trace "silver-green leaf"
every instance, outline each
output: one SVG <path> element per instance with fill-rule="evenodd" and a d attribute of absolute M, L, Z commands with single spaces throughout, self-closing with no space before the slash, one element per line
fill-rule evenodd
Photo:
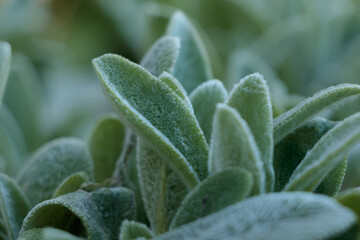
<path fill-rule="evenodd" d="M 84 183 L 90 180 L 88 174 L 84 172 L 77 172 L 79 173 L 75 173 L 66 178 L 58 187 L 55 191 L 53 195 L 53 198 L 73 192 L 79 190 Z"/>
<path fill-rule="evenodd" d="M 11 65 L 11 47 L 9 43 L 0 41 L 0 106 L 2 102 L 2 100 L 6 86 L 7 80 Z"/>
<path fill-rule="evenodd" d="M 141 223 L 138 222 L 125 220 L 122 223 L 120 231 L 120 235 L 119 240 L 134 240 L 141 237 L 147 239 L 151 239 L 155 236 L 154 235 L 150 229 L 145 225 Z"/>

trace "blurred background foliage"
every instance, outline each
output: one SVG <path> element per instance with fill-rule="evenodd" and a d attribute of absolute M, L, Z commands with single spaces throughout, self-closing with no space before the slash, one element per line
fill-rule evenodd
<path fill-rule="evenodd" d="M 120 54 L 137 63 L 153 42 L 163 34 L 169 19 L 173 12 L 179 9 L 185 12 L 192 20 L 199 30 L 208 50 L 215 77 L 222 80 L 228 88 L 248 74 L 255 72 L 262 73 L 273 89 L 272 94 L 292 94 L 278 109 L 274 109 L 274 114 L 278 115 L 304 98 L 327 86 L 345 82 L 360 83 L 360 0 L 301 0 L 297 1 L 279 0 L 19 0 L 0 0 L 0 40 L 10 42 L 13 51 L 12 66 L 4 98 L 4 102 L 0 110 L 0 133 L 3 137 L 0 143 L 0 158 L 8 158 L 16 162 L 23 161 L 29 157 L 33 151 L 50 139 L 62 136 L 77 136 L 86 139 L 95 121 L 103 114 L 112 111 L 103 94 L 90 63 L 91 59 L 108 52 Z M 360 186 L 360 145 L 350 156 L 349 170 L 344 186 Z M 334 120 L 341 119 L 355 111 L 359 111 L 360 100 L 355 97 L 353 107 L 347 109 L 339 108 L 323 114 Z M 0 161 L 0 170 L 8 168 Z"/>

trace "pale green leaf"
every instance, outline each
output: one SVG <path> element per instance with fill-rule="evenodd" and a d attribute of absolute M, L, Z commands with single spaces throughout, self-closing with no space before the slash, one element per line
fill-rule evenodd
<path fill-rule="evenodd" d="M 227 104 L 237 110 L 249 126 L 254 137 L 261 155 L 261 157 L 266 175 L 266 191 L 271 192 L 274 187 L 273 151 L 273 121 L 272 108 L 269 91 L 266 83 L 261 74 L 255 73 L 244 78 L 236 85 L 231 92 L 227 101 Z"/>
<path fill-rule="evenodd" d="M 41 228 L 37 228 L 35 229 L 31 229 L 20 233 L 19 236 L 17 240 L 45 240 L 43 239 L 42 238 L 42 233 L 43 229 Z"/>
<path fill-rule="evenodd" d="M 248 171 L 252 174 L 254 181 L 254 186 L 252 190 L 252 195 L 264 192 L 265 182 L 265 173 L 263 170 L 263 165 L 259 151 L 252 133 L 248 125 L 236 110 L 224 104 L 218 104 L 215 114 L 214 120 L 212 138 L 209 161 L 210 167 L 210 172 L 213 173 L 229 168 L 238 167 L 242 168 Z"/>
<path fill-rule="evenodd" d="M 43 228 L 41 232 L 41 239 L 44 240 L 81 240 L 86 238 L 79 238 L 73 235 L 61 230 L 53 228 Z"/>
<path fill-rule="evenodd" d="M 178 210 L 169 228 L 176 228 L 180 226 L 219 211 L 246 198 L 250 194 L 253 184 L 252 176 L 249 172 L 240 168 L 233 168 L 231 169 L 227 169 L 212 175 L 207 178 L 198 185 L 186 196 Z"/>
<path fill-rule="evenodd" d="M 126 136 L 126 130 L 122 123 L 115 117 L 111 116 L 102 118 L 96 125 L 93 130 L 89 142 L 89 146 L 90 152 L 94 162 L 94 169 L 95 181 L 100 182 L 112 177 L 117 161 L 121 154 L 124 143 Z"/>
<path fill-rule="evenodd" d="M 0 106 L 2 102 L 2 100 L 6 86 L 7 80 L 11 65 L 11 47 L 9 43 L 0 41 Z"/>
<path fill-rule="evenodd" d="M 151 231 L 147 226 L 143 224 L 138 222 L 125 220 L 124 222 L 123 220 L 121 227 L 119 240 L 134 240 L 141 237 L 147 239 L 152 239 L 154 235 Z"/>
<path fill-rule="evenodd" d="M 262 239 L 273 240 L 285 239 L 298 240 L 307 240 L 330 239 L 345 232 L 353 226 L 356 222 L 356 216 L 352 211 L 342 206 L 332 199 L 325 196 L 307 193 L 272 193 L 250 198 L 211 215 L 197 220 L 194 222 L 180 227 L 156 238 L 156 240 L 179 240 L 206 239 L 210 240 L 220 239 L 233 240 L 237 239 L 256 240 Z"/>
<path fill-rule="evenodd" d="M 194 115 L 178 96 L 172 92 L 172 90 L 153 76 L 143 68 L 117 55 L 108 54 L 93 60 L 95 68 L 99 75 L 105 91 L 117 108 L 124 123 L 133 129 L 136 134 L 145 140 L 169 165 L 173 169 L 179 174 L 188 187 L 192 188 L 198 183 L 198 179 L 205 179 L 207 171 L 208 146 Z"/>
<path fill-rule="evenodd" d="M 339 194 L 336 198 L 341 204 L 351 209 L 352 210 L 357 214 L 358 218 L 358 224 L 357 224 L 360 228 L 360 188 L 354 188 L 343 191 Z"/>
<path fill-rule="evenodd" d="M 210 80 L 201 84 L 196 88 L 194 90 L 190 95 L 190 99 L 197 119 L 208 143 L 210 143 L 211 137 L 213 120 L 216 108 L 217 103 L 223 103 L 227 98 L 228 93 L 224 86 L 222 82 L 218 80 Z"/>
<path fill-rule="evenodd" d="M 166 36 L 156 41 L 141 61 L 141 65 L 146 69 L 153 75 L 156 77 L 159 77 L 161 73 L 165 71 L 171 73 L 173 72 L 174 66 L 177 59 L 179 55 L 180 47 L 180 39 L 176 37 Z"/>
<path fill-rule="evenodd" d="M 77 172 L 79 173 L 75 173 L 66 178 L 58 187 L 55 191 L 52 198 L 55 198 L 59 196 L 64 195 L 69 193 L 74 192 L 80 189 L 83 183 L 89 181 L 89 177 L 87 173 L 83 172 Z"/>
<path fill-rule="evenodd" d="M 171 36 L 178 37 L 180 38 L 180 53 L 178 58 L 175 64 L 173 75 L 179 80 L 184 87 L 187 92 L 189 93 L 199 85 L 199 84 L 212 78 L 212 72 L 206 50 L 200 36 L 195 28 L 185 15 L 183 12 L 177 11 L 173 15 L 167 28 L 167 34 Z"/>
<path fill-rule="evenodd" d="M 75 138 L 62 138 L 48 143 L 41 148 L 36 153 L 28 163 L 22 170 L 18 178 L 19 185 L 24 191 L 29 200 L 31 205 L 34 205 L 52 197 L 59 185 L 68 177 L 75 173 L 82 171 L 87 173 L 92 179 L 94 170 L 92 159 L 89 150 L 84 142 Z"/>
<path fill-rule="evenodd" d="M 313 191 L 330 171 L 332 171 L 336 165 L 340 163 L 345 157 L 354 145 L 360 141 L 360 113 L 357 113 L 343 120 L 326 133 L 307 154 L 295 170 L 290 178 L 289 183 L 285 186 L 284 190 L 289 191 Z"/>
<path fill-rule="evenodd" d="M 299 125 L 303 123 L 325 108 L 339 101 L 348 97 L 360 94 L 360 86 L 353 84 L 339 84 L 339 85 L 330 87 L 321 91 L 317 93 L 313 96 L 306 99 L 290 110 L 284 113 L 278 117 L 274 120 L 274 140 L 275 144 L 299 127 Z"/>
<path fill-rule="evenodd" d="M 4 222 L 5 228 L 6 226 L 7 239 L 12 240 L 18 239 L 17 238 L 20 230 L 24 219 L 30 209 L 29 204 L 25 196 L 16 183 L 10 178 L 4 174 L 0 174 L 0 202 L 1 218 Z"/>
<path fill-rule="evenodd" d="M 187 193 L 186 187 L 176 173 L 166 165 L 166 162 L 162 161 L 156 153 L 139 138 L 137 150 L 137 166 L 139 174 L 139 180 L 145 208 L 152 230 L 157 234 L 163 233 L 169 229 L 169 225 L 175 214 L 176 210 L 180 205 Z"/>

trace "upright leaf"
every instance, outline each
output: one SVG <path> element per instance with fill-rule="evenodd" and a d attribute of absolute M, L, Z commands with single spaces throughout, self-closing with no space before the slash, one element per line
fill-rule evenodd
<path fill-rule="evenodd" d="M 133 129 L 135 133 L 145 140 L 159 155 L 163 160 L 168 161 L 169 166 L 179 174 L 188 187 L 192 188 L 197 184 L 198 178 L 203 179 L 207 176 L 207 171 L 208 146 L 194 115 L 178 96 L 172 92 L 172 90 L 153 76 L 143 68 L 119 56 L 108 54 L 93 60 L 95 68 L 99 75 L 105 91 L 119 111 L 122 119 L 125 124 Z"/>
<path fill-rule="evenodd" d="M 248 171 L 252 174 L 254 181 L 254 186 L 252 190 L 252 195 L 261 193 L 264 191 L 265 183 L 265 174 L 263 170 L 263 165 L 259 151 L 252 133 L 249 127 L 236 110 L 224 104 L 218 104 L 217 107 L 214 120 L 214 128 L 212 138 L 209 161 L 210 161 L 210 172 L 213 173 L 233 167 L 240 167 Z"/>
<path fill-rule="evenodd" d="M 266 175 L 266 189 L 269 193 L 273 190 L 274 184 L 273 153 L 273 121 L 272 108 L 269 91 L 266 83 L 261 75 L 257 73 L 255 73 L 244 78 L 233 88 L 227 101 L 227 104 L 237 110 L 250 127 L 260 152 Z"/>
<path fill-rule="evenodd" d="M 111 177 L 114 171 L 118 158 L 120 157 L 126 136 L 126 130 L 122 123 L 115 117 L 105 117 L 98 122 L 93 131 L 91 135 L 89 143 L 89 147 L 94 163 L 94 169 L 95 181 L 100 182 L 106 179 Z"/>
<path fill-rule="evenodd" d="M 191 93 L 190 98 L 197 119 L 208 143 L 210 143 L 212 130 L 212 125 L 217 103 L 221 103 L 225 102 L 228 94 L 222 82 L 218 80 L 210 80 L 205 82 L 200 85 Z"/>
<path fill-rule="evenodd" d="M 253 183 L 251 173 L 240 168 L 232 168 L 234 169 L 229 169 L 213 174 L 196 186 L 186 197 L 181 204 L 171 224 L 170 228 L 176 228 L 180 226 L 219 211 L 246 198 L 251 191 Z"/>
<path fill-rule="evenodd" d="M 212 78 L 212 72 L 206 50 L 197 31 L 190 21 L 187 18 L 184 13 L 179 11 L 174 13 L 167 28 L 167 34 L 171 36 L 178 37 L 180 38 L 180 43 L 181 47 L 179 56 L 175 64 L 173 75 L 181 82 L 187 92 L 189 93 L 201 83 L 208 80 Z"/>
<path fill-rule="evenodd" d="M 56 190 L 63 180 L 75 173 L 82 171 L 88 174 L 92 179 L 94 170 L 92 159 L 89 151 L 86 145 L 83 141 L 73 138 L 62 138 L 48 143 L 38 150 L 31 160 L 28 162 L 27 166 L 23 168 L 18 178 L 19 185 L 24 191 L 29 200 L 31 205 L 36 205 L 36 204 L 52 197 Z"/>
<path fill-rule="evenodd" d="M 159 77 L 161 73 L 165 71 L 171 73 L 173 72 L 174 66 L 179 54 L 180 48 L 180 39 L 176 37 L 166 36 L 156 41 L 141 61 L 141 65 L 146 69 L 153 75 L 156 77 Z"/>
<path fill-rule="evenodd" d="M 334 169 L 335 166 L 341 162 L 355 144 L 359 142 L 360 138 L 360 127 L 359 123 L 360 119 L 360 112 L 345 119 L 330 130 L 318 141 L 312 149 L 301 162 L 290 177 L 289 183 L 285 186 L 284 190 L 289 191 L 310 191 L 314 190 L 329 172 Z"/>
<path fill-rule="evenodd" d="M 7 239 L 12 240 L 18 239 L 17 238 L 20 230 L 24 219 L 30 209 L 29 204 L 25 196 L 16 183 L 10 178 L 4 174 L 0 174 L 0 202 L 1 218 L 5 225 L 6 229 Z"/>
<path fill-rule="evenodd" d="M 53 197 L 53 198 L 73 192 L 74 192 L 80 189 L 83 183 L 89 181 L 89 175 L 84 172 L 78 172 L 66 178 L 58 187 L 54 192 Z"/>
<path fill-rule="evenodd" d="M 121 226 L 119 240 L 134 240 L 139 238 L 152 239 L 154 235 L 151 231 L 151 230 L 147 228 L 147 226 L 138 222 L 125 220 L 126 221 L 123 221 Z"/>
<path fill-rule="evenodd" d="M 348 97 L 360 94 L 360 86 L 353 84 L 339 84 L 339 85 L 330 87 L 321 91 L 317 93 L 313 96 L 306 99 L 290 110 L 284 113 L 278 117 L 274 120 L 274 140 L 275 144 L 299 127 L 299 125 L 309 119 L 317 113 L 329 106 L 339 101 Z"/>
<path fill-rule="evenodd" d="M 345 232 L 353 226 L 356 222 L 356 216 L 352 211 L 342 206 L 331 198 L 319 195 L 306 193 L 272 193 L 251 198 L 231 206 L 223 210 L 200 219 L 155 238 L 157 240 L 163 240 L 222 239 L 233 240 L 238 239 L 255 240 L 260 239 L 275 240 L 282 239 L 305 240 L 329 239 Z"/>
<path fill-rule="evenodd" d="M 1 42 L 0 40 L 0 105 L 1 105 L 7 81 L 7 80 L 11 65 L 11 46 L 6 42 Z"/>

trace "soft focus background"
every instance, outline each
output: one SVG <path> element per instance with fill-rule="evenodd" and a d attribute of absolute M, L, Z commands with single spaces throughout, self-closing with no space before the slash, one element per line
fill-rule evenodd
<path fill-rule="evenodd" d="M 63 136 L 76 136 L 86 139 L 95 121 L 102 115 L 113 111 L 103 95 L 91 65 L 92 59 L 105 53 L 118 53 L 137 63 L 152 43 L 164 33 L 169 18 L 175 10 L 181 9 L 190 17 L 200 32 L 210 55 L 215 77 L 222 80 L 228 88 L 249 73 L 258 72 L 262 73 L 266 80 L 292 96 L 295 103 L 325 87 L 343 82 L 360 83 L 360 0 L 300 0 L 296 1 L 278 0 L 85 0 L 0 0 L 0 41 L 9 41 L 13 51 L 12 68 L 0 113 L 0 131 L 3 136 L 0 140 L 0 158 L 28 158 L 33 151 L 50 139 Z M 344 187 L 360 186 L 360 145 L 350 156 L 349 168 Z M 351 108 L 340 108 L 323 113 L 334 121 L 360 110 L 360 100 L 353 98 Z M 276 109 L 275 116 L 288 109 L 283 103 L 283 108 Z M 0 170 L 5 167 L 0 165 Z"/>

